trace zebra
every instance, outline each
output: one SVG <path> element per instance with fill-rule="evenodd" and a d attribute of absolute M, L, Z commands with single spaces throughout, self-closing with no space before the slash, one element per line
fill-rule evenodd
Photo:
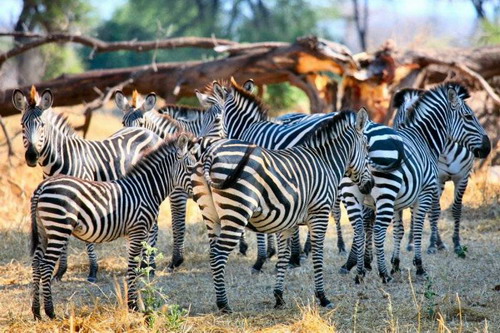
<path fill-rule="evenodd" d="M 138 263 L 136 259 L 141 253 L 143 245 L 157 221 L 160 205 L 176 186 L 184 187 L 187 191 L 191 191 L 191 184 L 187 169 L 190 165 L 189 156 L 186 149 L 188 138 L 184 133 L 165 140 L 155 149 L 145 154 L 137 164 L 122 178 L 110 181 L 91 181 L 69 176 L 60 175 L 46 179 L 35 190 L 31 200 L 31 248 L 33 276 L 33 294 L 32 313 L 36 319 L 41 319 L 40 308 L 40 281 L 42 286 L 45 313 L 50 318 L 55 318 L 51 287 L 51 277 L 54 267 L 71 235 L 83 241 L 94 243 L 110 242 L 121 237 L 128 237 L 128 267 L 127 271 L 128 307 L 133 310 L 137 309 L 137 291 L 136 284 Z"/>
<path fill-rule="evenodd" d="M 155 146 L 160 138 L 148 130 L 140 129 L 122 129 L 107 139 L 102 141 L 85 140 L 77 135 L 68 123 L 65 117 L 52 111 L 53 95 L 48 89 L 39 95 L 33 85 L 28 99 L 19 88 L 14 91 L 12 98 L 13 105 L 23 113 L 21 121 L 26 162 L 29 167 L 43 166 L 43 179 L 60 174 L 69 175 L 90 180 L 109 180 L 116 179 L 124 175 L 132 166 L 142 152 Z M 87 281 L 96 283 L 98 267 L 94 244 L 87 242 L 87 252 L 89 257 L 90 267 Z M 67 269 L 67 254 L 64 250 L 60 258 L 59 267 L 54 278 L 60 280 Z"/>
<path fill-rule="evenodd" d="M 408 109 L 406 119 L 396 132 L 404 139 L 405 155 L 403 162 L 399 168 L 390 172 L 373 172 L 376 185 L 365 199 L 365 204 L 375 209 L 373 229 L 379 275 L 384 283 L 392 280 L 392 275 L 400 270 L 399 265 L 400 243 L 404 232 L 401 216 L 402 209 L 412 207 L 412 217 L 415 241 L 415 250 L 413 263 L 416 267 L 417 278 L 428 275 L 423 266 L 421 251 L 421 241 L 424 216 L 438 197 L 438 158 L 443 151 L 447 140 L 451 140 L 465 147 L 477 157 L 483 158 L 487 156 L 491 149 L 488 137 L 472 111 L 465 101 L 469 95 L 466 89 L 458 83 L 449 82 L 440 85 L 424 93 L 412 107 Z M 394 250 L 391 258 L 392 266 L 391 276 L 386 269 L 384 247 L 386 230 L 394 217 Z M 346 182 L 341 185 L 342 194 L 347 191 L 355 195 L 358 191 L 356 185 Z M 365 262 L 371 258 L 370 248 L 371 238 L 367 238 Z M 347 271 L 357 263 L 349 259 L 340 269 Z"/>
<path fill-rule="evenodd" d="M 290 253 L 287 240 L 300 224 L 307 224 L 311 232 L 315 287 L 315 294 L 321 306 L 331 308 L 332 304 L 325 295 L 323 276 L 323 243 L 330 211 L 335 199 L 339 182 L 347 171 L 366 194 L 374 186 L 368 163 L 366 143 L 363 133 L 368 114 L 363 109 L 357 113 L 346 111 L 335 115 L 302 138 L 307 143 L 297 142 L 296 146 L 281 150 L 270 150 L 240 140 L 222 139 L 205 143 L 203 138 L 195 155 L 197 161 L 191 178 L 193 189 L 193 198 L 199 206 L 207 227 L 210 243 L 210 262 L 216 294 L 216 304 L 221 312 L 231 312 L 228 302 L 224 282 L 225 268 L 229 254 L 236 245 L 245 227 L 264 233 L 278 233 L 278 256 L 276 285 L 273 293 L 276 301 L 275 308 L 284 307 L 283 290 L 284 276 Z M 232 98 L 228 96 L 227 103 L 233 103 Z"/>
<path fill-rule="evenodd" d="M 368 152 L 370 159 L 380 172 L 383 170 L 388 171 L 393 170 L 400 166 L 404 156 L 404 146 L 402 140 L 392 128 L 376 123 L 372 121 L 368 121 L 365 129 L 364 134 L 368 141 Z M 338 196 L 333 208 L 332 213 L 336 225 L 337 239 L 337 248 L 341 254 L 345 253 L 345 243 L 342 235 L 340 202 L 343 198 L 349 217 L 349 221 L 355 221 L 363 215 L 362 199 L 353 197 L 350 193 L 346 193 L 344 199 L 342 195 Z M 302 113 L 290 113 L 279 117 L 276 119 L 283 121 L 287 124 L 308 119 L 319 116 L 320 114 L 307 115 Z M 298 259 L 300 255 L 300 240 L 297 239 L 292 242 L 292 257 L 295 252 L 296 264 L 301 262 Z M 307 256 L 310 251 L 310 238 L 308 237 L 304 246 L 304 255 Z"/>
<path fill-rule="evenodd" d="M 150 93 L 143 100 L 136 89 L 133 92 L 130 103 L 121 90 L 115 91 L 115 103 L 119 109 L 123 112 L 122 124 L 126 127 L 142 127 L 151 130 L 162 138 L 180 131 L 189 132 L 199 137 L 204 136 L 218 136 L 221 127 L 220 120 L 220 111 L 215 108 L 200 109 L 192 107 L 173 105 L 166 105 L 157 112 L 154 109 L 156 102 L 156 94 Z M 169 197 L 172 215 L 173 245 L 172 257 L 171 261 L 168 265 L 168 269 L 172 271 L 184 262 L 184 250 L 185 228 L 186 207 L 188 195 L 183 188 L 175 188 Z M 174 119 L 174 117 L 181 117 L 181 119 Z"/>
<path fill-rule="evenodd" d="M 226 137 L 239 139 L 257 144 L 267 148 L 280 149 L 295 145 L 298 140 L 309 132 L 314 130 L 314 126 L 333 117 L 335 113 L 314 115 L 302 117 L 302 121 L 290 121 L 290 118 L 276 122 L 268 121 L 266 111 L 261 102 L 256 96 L 252 94 L 255 86 L 252 80 L 248 80 L 241 88 L 233 79 L 229 87 L 222 87 L 217 83 L 212 84 L 212 102 L 223 106 L 223 132 Z M 365 135 L 370 139 L 373 158 L 372 165 L 378 170 L 386 170 L 396 168 L 401 162 L 403 154 L 402 139 L 398 137 L 395 131 L 387 127 L 370 122 L 365 130 Z M 347 194 L 345 196 L 351 223 L 356 233 L 362 233 L 362 219 L 355 214 L 361 215 L 362 208 L 354 209 L 361 206 L 360 200 Z M 252 268 L 253 272 L 259 272 L 266 260 L 265 237 L 261 234 L 257 234 L 258 252 L 258 258 Z M 298 229 L 292 239 L 292 251 L 291 266 L 300 266 L 300 252 Z M 359 259 L 358 275 L 363 276 L 365 271 Z M 382 148 L 381 142 L 392 149 Z M 301 116 L 291 116 L 296 120 Z M 361 250 L 358 255 L 363 259 Z M 383 156 L 379 153 L 385 149 Z"/>
<path fill-rule="evenodd" d="M 452 207 L 452 213 L 454 220 L 454 232 L 453 236 L 454 250 L 458 255 L 464 256 L 464 252 L 460 243 L 460 225 L 462 206 L 462 199 L 467 187 L 468 181 L 473 168 L 474 160 L 474 156 L 472 152 L 450 140 L 447 140 L 443 153 L 439 156 L 438 165 L 438 176 L 439 192 L 438 199 L 433 205 L 430 214 L 430 220 L 432 233 L 429 247 L 427 252 L 431 254 L 436 252 L 436 247 L 440 250 L 446 248 L 440 237 L 439 230 L 437 226 L 441 211 L 440 204 L 440 198 L 444 189 L 444 186 L 447 181 L 453 181 L 455 189 L 454 200 Z M 394 128 L 400 128 L 405 121 L 407 110 L 409 110 L 425 91 L 417 89 L 409 89 L 403 89 L 396 93 L 394 97 L 394 107 L 398 109 L 393 124 Z M 409 234 L 409 243 L 407 248 L 410 252 L 413 247 L 412 227 Z"/>

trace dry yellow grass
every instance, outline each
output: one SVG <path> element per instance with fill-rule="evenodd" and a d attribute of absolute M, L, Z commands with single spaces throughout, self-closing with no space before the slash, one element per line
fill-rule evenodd
<path fill-rule="evenodd" d="M 415 281 L 411 254 L 403 251 L 402 263 L 403 271 L 391 284 L 383 285 L 375 272 L 371 272 L 362 286 L 354 285 L 352 276 L 340 276 L 337 271 L 345 259 L 337 253 L 334 227 L 328 231 L 325 253 L 325 274 L 327 293 L 336 306 L 331 312 L 316 307 L 313 294 L 312 262 L 306 261 L 302 267 L 287 273 L 285 296 L 287 303 L 286 310 L 273 310 L 274 259 L 265 265 L 265 272 L 257 276 L 250 274 L 250 267 L 255 256 L 255 245 L 250 234 L 251 251 L 247 257 L 231 254 L 226 275 L 230 302 L 236 313 L 229 315 L 220 315 L 216 311 L 212 281 L 208 261 L 207 237 L 199 213 L 193 203 L 189 202 L 186 247 L 186 263 L 175 273 L 167 272 L 166 267 L 171 251 L 170 211 L 167 204 L 163 205 L 159 220 L 160 230 L 159 249 L 166 257 L 158 262 L 157 281 L 169 299 L 169 304 L 177 304 L 189 310 L 189 314 L 177 330 L 184 332 L 249 332 L 420 331 L 500 331 L 500 291 L 495 291 L 500 283 L 500 210 L 499 206 L 500 184 L 490 173 L 483 172 L 472 177 L 465 199 L 462 234 L 463 242 L 469 249 L 466 259 L 459 259 L 450 249 L 432 256 L 424 255 L 424 263 L 433 280 L 432 285 Z M 63 281 L 52 285 L 58 320 L 33 322 L 30 309 L 30 259 L 28 253 L 29 229 L 29 200 L 31 193 L 41 179 L 41 168 L 28 168 L 25 164 L 20 134 L 14 140 L 16 155 L 8 164 L 4 145 L 0 149 L 0 331 L 26 332 L 81 331 L 169 331 L 172 327 L 165 316 L 160 316 L 152 327 L 148 327 L 144 316 L 139 313 L 129 313 L 125 306 L 122 289 L 126 266 L 124 240 L 97 246 L 100 268 L 97 285 L 86 282 L 87 260 L 83 244 L 75 240 L 71 241 L 69 252 L 69 270 Z M 94 117 L 89 138 L 104 138 L 120 128 L 120 121 L 112 116 L 98 114 Z M 452 225 L 448 209 L 453 195 L 448 185 L 443 199 L 444 219 L 439 223 L 445 241 L 451 246 Z M 12 134 L 19 130 L 19 117 L 13 116 L 5 119 Z M 352 239 L 352 231 L 344 215 L 343 228 L 346 240 Z M 389 240 L 386 249 L 389 257 L 392 244 L 391 228 L 388 234 Z M 429 300 L 423 295 L 429 290 L 437 294 Z M 428 314 L 429 307 L 438 311 L 434 317 Z M 424 245 L 429 236 L 426 231 Z M 160 311 L 168 311 L 168 306 Z"/>

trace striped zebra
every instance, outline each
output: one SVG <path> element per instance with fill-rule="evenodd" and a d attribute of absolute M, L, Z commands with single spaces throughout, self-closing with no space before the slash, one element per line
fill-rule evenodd
<path fill-rule="evenodd" d="M 270 150 L 239 140 L 221 139 L 206 147 L 202 139 L 196 158 L 198 162 L 192 175 L 193 197 L 199 206 L 207 227 L 210 243 L 210 261 L 216 293 L 216 304 L 221 311 L 230 312 L 224 283 L 225 268 L 229 254 L 236 245 L 245 227 L 263 233 L 278 233 L 278 251 L 277 276 L 274 290 L 275 308 L 284 307 L 283 292 L 284 277 L 290 254 L 287 240 L 301 224 L 307 224 L 311 233 L 315 288 L 315 294 L 321 306 L 331 308 L 332 304 L 325 295 L 323 276 L 323 244 L 330 211 L 337 195 L 337 186 L 347 172 L 368 194 L 374 184 L 368 165 L 366 142 L 363 133 L 368 114 L 363 110 L 357 113 L 349 111 L 343 112 L 322 123 L 302 138 L 305 142 L 298 141 L 297 146 L 281 150 Z M 227 103 L 233 103 L 232 98 L 228 96 Z"/>
<path fill-rule="evenodd" d="M 33 85 L 28 100 L 22 91 L 15 89 L 12 99 L 14 107 L 22 112 L 22 117 L 21 121 L 26 162 L 28 166 L 34 167 L 38 164 L 43 167 L 43 179 L 53 176 L 62 174 L 90 180 L 109 180 L 116 179 L 124 175 L 132 166 L 143 151 L 150 149 L 159 142 L 159 137 L 147 130 L 141 129 L 122 129 L 107 139 L 102 141 L 85 140 L 77 135 L 68 123 L 65 117 L 50 110 L 53 102 L 53 96 L 50 90 L 45 90 L 40 97 Z M 93 243 L 87 243 L 87 252 L 89 256 L 90 267 L 88 281 L 95 282 L 98 269 L 97 257 Z M 67 254 L 64 250 L 60 260 L 58 271 L 54 278 L 61 279 L 67 268 Z"/>
<path fill-rule="evenodd" d="M 368 142 L 368 153 L 371 161 L 378 171 L 388 171 L 393 170 L 400 166 L 404 156 L 404 146 L 401 138 L 392 128 L 369 121 L 365 127 L 364 134 Z M 341 227 L 341 218 L 340 201 L 343 200 L 350 220 L 354 226 L 357 219 L 362 219 L 363 214 L 362 197 L 356 197 L 347 191 L 344 196 L 339 195 L 332 211 L 333 218 L 336 224 L 337 238 L 337 246 L 340 253 L 345 253 L 345 243 L 343 239 Z M 278 120 L 285 121 L 286 124 L 309 119 L 312 117 L 317 117 L 319 114 L 308 115 L 299 113 L 292 113 L 277 118 Z M 300 252 L 300 240 L 296 239 L 292 244 L 292 257 L 295 252 L 295 265 L 299 264 Z M 304 247 L 304 254 L 307 256 L 310 251 L 310 239 L 309 234 Z M 350 255 L 353 256 L 355 253 L 351 251 Z M 372 230 L 366 229 L 369 233 Z"/>
<path fill-rule="evenodd" d="M 273 121 L 268 117 L 266 109 L 258 98 L 253 94 L 255 87 L 253 80 L 247 80 L 241 87 L 232 79 L 230 83 L 222 82 L 214 82 L 208 94 L 196 93 L 202 105 L 218 106 L 222 111 L 222 136 L 231 139 L 239 139 L 256 144 L 269 149 L 282 149 L 295 146 L 299 142 L 303 141 L 304 137 L 309 135 L 318 126 L 332 118 L 335 114 L 326 114 L 310 117 L 309 121 L 298 122 L 287 125 L 288 121 L 282 122 L 278 120 Z M 260 272 L 264 263 L 273 253 L 274 236 L 268 236 L 266 250 L 266 235 L 257 232 L 257 244 L 258 252 L 257 259 L 252 268 L 252 272 Z M 296 266 L 300 264 L 300 254 L 290 259 Z M 298 239 L 298 228 L 292 240 Z"/>
<path fill-rule="evenodd" d="M 293 146 L 304 136 L 313 131 L 315 126 L 333 117 L 335 113 L 325 114 L 317 114 L 304 117 L 293 115 L 282 121 L 278 119 L 274 122 L 268 120 L 266 111 L 259 99 L 253 94 L 254 84 L 252 80 L 248 80 L 241 88 L 233 79 L 230 86 L 222 87 L 218 84 L 214 84 L 211 92 L 213 103 L 223 105 L 223 127 L 222 131 L 227 137 L 239 139 L 257 144 L 266 148 L 281 149 Z M 401 163 L 403 152 L 402 140 L 393 129 L 370 122 L 365 127 L 365 135 L 370 141 L 372 166 L 377 170 L 384 170 L 393 169 Z M 363 235 L 363 222 L 361 218 L 362 206 L 362 193 L 355 197 L 346 192 L 344 198 L 355 234 Z M 260 271 L 266 259 L 265 236 L 257 234 L 258 254 L 257 260 L 253 267 L 253 271 Z M 300 266 L 300 249 L 298 229 L 292 239 L 292 251 L 291 266 Z M 364 268 L 362 263 L 363 253 L 359 252 L 352 252 L 353 256 L 359 255 L 358 275 L 364 276 Z M 362 236 L 354 237 L 359 240 Z"/>
<path fill-rule="evenodd" d="M 457 83 L 445 83 L 424 93 L 407 113 L 406 119 L 397 131 L 404 141 L 405 147 L 405 156 L 402 165 L 392 172 L 373 172 L 375 186 L 364 202 L 375 209 L 373 230 L 379 273 L 384 283 L 392 279 L 386 268 L 384 249 L 386 229 L 394 218 L 394 247 L 391 274 L 399 271 L 400 242 L 404 232 L 401 215 L 402 210 L 408 207 L 412 208 L 412 216 L 415 244 L 414 263 L 418 277 L 426 274 L 422 263 L 421 242 L 423 223 L 425 215 L 437 199 L 439 190 L 437 182 L 438 172 L 438 160 L 444 149 L 448 138 L 473 152 L 475 156 L 483 158 L 489 154 L 491 147 L 486 133 L 465 101 L 468 96 L 467 90 Z M 342 184 L 342 192 L 347 191 L 354 193 L 359 192 L 354 184 Z M 371 258 L 370 249 L 371 238 L 367 238 L 365 260 Z M 348 270 L 357 263 L 349 259 L 341 269 Z"/>
<path fill-rule="evenodd" d="M 128 305 L 130 309 L 137 309 L 137 290 L 136 285 L 138 261 L 136 259 L 140 254 L 149 234 L 156 224 L 160 205 L 175 187 L 184 187 L 187 191 L 191 190 L 190 178 L 186 169 L 190 164 L 186 148 L 188 140 L 187 135 L 180 135 L 166 140 L 155 149 L 148 153 L 121 179 L 110 181 L 93 181 L 61 175 L 44 180 L 35 191 L 31 200 L 32 238 L 31 246 L 33 277 L 33 296 L 32 311 L 35 319 L 41 319 L 40 308 L 40 283 L 42 287 L 45 313 L 49 318 L 55 318 L 51 287 L 51 275 L 57 262 L 71 235 L 83 241 L 94 243 L 109 242 L 125 236 L 128 240 L 128 267 L 127 271 Z"/>
<path fill-rule="evenodd" d="M 122 123 L 126 127 L 143 127 L 152 131 L 163 138 L 180 131 L 189 132 L 199 137 L 206 136 L 218 136 L 221 127 L 220 122 L 220 111 L 214 108 L 200 109 L 186 106 L 166 105 L 157 112 L 153 110 L 156 103 L 156 94 L 150 93 L 143 99 L 135 89 L 130 102 L 119 89 L 115 92 L 115 102 L 117 106 L 123 113 Z M 185 229 L 186 207 L 188 195 L 183 188 L 175 188 L 169 197 L 172 215 L 173 246 L 172 259 L 168 266 L 171 271 L 180 266 L 184 261 L 184 249 Z M 176 117 L 180 117 L 180 119 L 173 119 Z"/>
<path fill-rule="evenodd" d="M 464 256 L 464 252 L 460 243 L 460 225 L 462 206 L 462 199 L 467 187 L 469 177 L 472 171 L 474 160 L 474 155 L 470 151 L 451 140 L 447 140 L 443 153 L 439 156 L 438 165 L 438 177 L 439 191 L 438 200 L 433 204 L 432 209 L 429 215 L 430 219 L 432 233 L 428 250 L 430 254 L 435 253 L 437 249 L 445 249 L 445 246 L 441 239 L 438 227 L 438 223 L 441 211 L 440 200 L 446 181 L 453 181 L 455 190 L 454 193 L 454 201 L 452 207 L 452 213 L 454 220 L 454 227 L 453 240 L 455 253 Z M 404 89 L 395 94 L 393 104 L 397 111 L 393 124 L 394 128 L 400 128 L 405 121 L 407 112 L 417 101 L 424 92 L 423 90 L 413 89 Z M 409 239 L 408 250 L 412 250 L 413 246 L 413 233 L 411 228 L 409 234 Z"/>

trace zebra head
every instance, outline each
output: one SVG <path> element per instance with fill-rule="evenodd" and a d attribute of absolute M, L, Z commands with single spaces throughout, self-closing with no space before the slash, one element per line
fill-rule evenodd
<path fill-rule="evenodd" d="M 356 115 L 354 141 L 354 146 L 351 151 L 350 159 L 346 174 L 353 182 L 357 184 L 362 194 L 369 194 L 374 185 L 374 179 L 371 172 L 368 151 L 368 145 L 364 133 L 365 127 L 368 121 L 368 112 L 363 108 L 361 108 Z"/>
<path fill-rule="evenodd" d="M 196 90 L 196 94 L 201 106 L 208 110 L 204 113 L 199 134 L 200 137 L 209 136 L 225 137 L 224 129 L 222 125 L 223 122 L 222 117 L 222 111 L 226 95 L 226 89 L 216 81 L 214 81 L 209 89 L 209 93 L 206 94 Z"/>
<path fill-rule="evenodd" d="M 254 94 L 255 84 L 251 79 L 246 81 L 241 87 L 232 77 L 231 82 L 224 91 L 225 95 L 222 111 L 223 132 L 226 137 L 232 139 L 239 139 L 244 131 L 253 124 L 262 121 L 268 120 L 268 116 L 267 109 L 262 102 L 259 97 Z"/>
<path fill-rule="evenodd" d="M 491 146 L 490 141 L 485 131 L 472 110 L 465 101 L 470 96 L 467 89 L 460 85 L 455 83 L 448 83 L 446 86 L 446 93 L 450 111 L 450 116 L 448 120 L 448 138 L 463 146 L 473 153 L 476 158 L 483 158 L 487 157 L 491 150 Z"/>
<path fill-rule="evenodd" d="M 53 96 L 49 89 L 46 89 L 40 97 L 34 86 L 32 86 L 28 100 L 22 91 L 18 89 L 13 92 L 12 100 L 14 107 L 22 112 L 22 116 L 21 121 L 23 137 L 23 143 L 26 150 L 25 157 L 28 166 L 35 167 L 40 157 L 40 154 L 46 143 L 47 135 L 45 128 L 46 120 L 43 113 L 52 106 L 53 100 Z"/>
<path fill-rule="evenodd" d="M 192 144 L 195 140 L 193 136 L 187 133 L 182 133 L 178 135 L 176 143 L 176 149 L 177 163 L 175 163 L 173 172 L 174 176 L 174 187 L 182 188 L 191 196 L 193 192 L 191 181 L 191 173 L 195 165 L 196 161 L 189 151 Z"/>
<path fill-rule="evenodd" d="M 118 108 L 124 113 L 123 115 L 122 122 L 125 127 L 144 127 L 145 119 L 144 117 L 146 113 L 152 110 L 155 106 L 157 98 L 156 99 L 156 94 L 152 93 L 148 94 L 144 100 L 142 99 L 137 90 L 133 90 L 132 99 L 130 104 L 127 99 L 124 95 L 122 91 L 118 90 L 115 93 L 115 102 Z"/>

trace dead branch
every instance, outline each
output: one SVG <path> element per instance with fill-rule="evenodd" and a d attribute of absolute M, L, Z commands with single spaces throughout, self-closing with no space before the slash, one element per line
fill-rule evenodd
<path fill-rule="evenodd" d="M 4 133 L 6 140 L 6 141 L 8 148 L 8 154 L 9 164 L 10 162 L 10 157 L 13 156 L 14 156 L 14 152 L 11 140 L 9 135 L 4 121 L 2 116 L 0 114 L 0 125 Z"/>
<path fill-rule="evenodd" d="M 139 52 L 143 52 L 158 49 L 167 49 L 191 47 L 211 49 L 217 46 L 224 45 L 237 45 L 238 43 L 229 40 L 200 37 L 184 37 L 164 39 L 153 41 L 138 41 L 134 40 L 128 41 L 110 42 L 106 42 L 96 38 L 76 34 L 62 33 L 55 33 L 48 35 L 26 32 L 0 32 L 0 36 L 7 36 L 33 38 L 34 40 L 14 47 L 10 50 L 0 54 L 0 66 L 8 59 L 32 49 L 48 43 L 59 43 L 68 42 L 81 44 L 92 48 L 94 52 L 110 52 L 124 50 Z"/>

